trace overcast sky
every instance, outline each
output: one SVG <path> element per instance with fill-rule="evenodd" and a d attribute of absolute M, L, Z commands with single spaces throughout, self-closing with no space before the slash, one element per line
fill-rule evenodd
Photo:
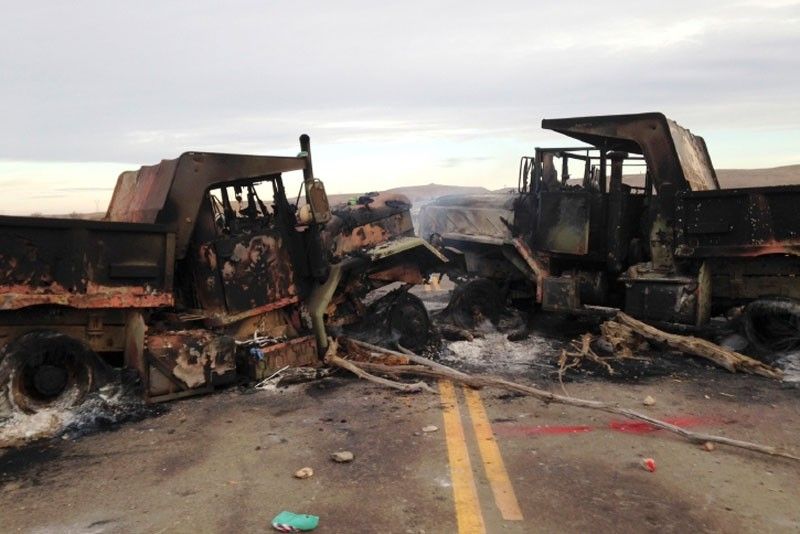
<path fill-rule="evenodd" d="M 800 2 L 785 0 L 741 2 L 690 1 L 540 2 L 530 0 L 486 2 L 266 1 L 18 1 L 0 0 L 0 213 L 57 213 L 104 210 L 118 173 L 192 150 L 295 155 L 299 133 L 311 134 L 316 174 L 325 180 L 329 192 L 349 192 L 431 182 L 499 187 L 515 183 L 519 156 L 538 144 L 558 144 L 559 138 L 540 129 L 541 118 L 660 110 L 705 138 L 716 167 L 764 167 L 800 163 Z"/>

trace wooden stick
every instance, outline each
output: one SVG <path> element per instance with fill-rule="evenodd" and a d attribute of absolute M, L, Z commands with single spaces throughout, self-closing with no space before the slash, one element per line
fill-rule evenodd
<path fill-rule="evenodd" d="M 675 433 L 692 442 L 699 443 L 711 442 L 753 451 L 769 455 L 800 461 L 800 457 L 770 446 L 715 435 L 693 432 L 686 429 L 654 418 L 636 411 L 604 402 L 556 394 L 534 387 L 520 384 L 496 377 L 469 375 L 417 355 L 406 354 L 414 361 L 422 365 L 429 365 L 430 369 L 423 371 L 413 366 L 384 366 L 375 363 L 357 362 L 356 366 L 366 365 L 374 372 L 396 373 L 447 379 L 473 387 L 492 387 L 512 391 L 537 398 L 543 401 L 602 411 L 631 419 L 643 421 L 655 427 Z M 374 351 L 395 352 L 374 345 Z M 435 364 L 437 368 L 433 369 L 431 364 Z M 405 368 L 401 372 L 398 368 Z"/>
<path fill-rule="evenodd" d="M 622 312 L 618 312 L 614 320 L 619 323 L 629 327 L 634 330 L 636 334 L 644 338 L 663 343 L 682 352 L 707 359 L 726 369 L 731 372 L 741 371 L 775 379 L 782 379 L 783 373 L 779 370 L 750 357 L 724 348 L 707 340 L 691 336 L 668 333 L 637 320 Z"/>
<path fill-rule="evenodd" d="M 407 349 L 400 347 L 403 352 L 399 352 L 351 338 L 346 338 L 350 341 L 365 348 L 382 353 L 386 353 L 394 355 L 408 357 L 408 359 L 415 363 L 427 366 L 435 370 L 439 370 L 443 372 L 454 373 L 463 377 L 470 376 L 466 374 L 418 355 Z"/>
<path fill-rule="evenodd" d="M 484 385 L 478 377 L 464 376 L 457 374 L 443 373 L 442 371 L 434 370 L 422 365 L 404 366 L 386 365 L 369 362 L 351 362 L 358 367 L 369 372 L 380 374 L 389 374 L 394 375 L 403 374 L 438 379 L 446 378 L 467 385 L 476 389 L 481 389 Z"/>
<path fill-rule="evenodd" d="M 408 393 L 423 391 L 434 393 L 432 388 L 422 381 L 411 384 L 393 381 L 373 375 L 363 370 L 353 363 L 340 357 L 336 353 L 338 349 L 338 343 L 334 339 L 329 339 L 329 345 L 323 360 L 328 364 L 348 370 L 360 378 L 367 380 L 374 383 Z"/>

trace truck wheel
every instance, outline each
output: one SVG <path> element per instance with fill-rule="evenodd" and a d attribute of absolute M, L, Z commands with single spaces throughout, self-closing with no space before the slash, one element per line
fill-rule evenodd
<path fill-rule="evenodd" d="M 394 338 L 405 348 L 415 352 L 424 349 L 430 340 L 431 324 L 427 311 L 422 301 L 417 297 L 406 292 L 398 295 L 391 307 L 388 317 L 388 325 Z"/>
<path fill-rule="evenodd" d="M 458 286 L 454 289 L 446 310 L 446 314 L 454 325 L 466 329 L 473 329 L 484 320 L 487 319 L 496 324 L 503 308 L 504 299 L 496 285 L 488 279 L 475 279 Z"/>
<path fill-rule="evenodd" d="M 33 413 L 46 408 L 66 408 L 80 404 L 95 383 L 95 372 L 99 359 L 93 351 L 80 341 L 60 333 L 52 331 L 34 331 L 23 335 L 7 345 L 0 358 L 0 401 L 14 409 L 27 413 Z"/>
<path fill-rule="evenodd" d="M 765 354 L 765 359 L 773 362 L 780 354 L 800 350 L 800 302 L 783 298 L 755 300 L 746 306 L 744 316 L 744 327 L 748 341 L 756 348 Z"/>

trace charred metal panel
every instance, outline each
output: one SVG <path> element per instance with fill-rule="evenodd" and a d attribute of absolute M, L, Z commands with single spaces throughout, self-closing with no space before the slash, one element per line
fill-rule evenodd
<path fill-rule="evenodd" d="M 155 223 L 159 212 L 164 207 L 177 168 L 178 160 L 163 160 L 157 165 L 141 167 L 139 171 L 124 171 L 118 178 L 113 195 L 106 213 L 106 220 L 121 222 L 148 223 Z"/>
<path fill-rule="evenodd" d="M 341 257 L 348 254 L 370 248 L 401 236 L 413 236 L 414 232 L 409 210 L 412 204 L 405 195 L 380 193 L 371 193 L 360 197 L 352 203 L 340 204 L 333 207 L 331 220 L 325 226 L 322 237 L 325 248 L 334 257 Z"/>
<path fill-rule="evenodd" d="M 28 332 L 36 330 L 46 330 L 58 332 L 73 338 L 83 340 L 96 353 L 122 352 L 125 348 L 126 326 L 126 310 L 118 309 L 89 310 L 57 306 L 43 307 L 39 306 L 0 312 L 0 349 L 6 343 Z"/>
<path fill-rule="evenodd" d="M 712 190 L 720 188 L 703 139 L 694 135 L 660 113 L 584 117 L 544 120 L 541 127 L 553 130 L 603 149 L 643 154 L 658 194 L 672 194 L 676 191 L 691 190 Z"/>
<path fill-rule="evenodd" d="M 246 353 L 240 356 L 246 373 L 251 379 L 261 380 L 286 366 L 296 367 L 303 366 L 316 366 L 320 364 L 315 337 L 310 335 L 279 342 L 267 346 L 247 349 Z"/>
<path fill-rule="evenodd" d="M 55 304 L 81 308 L 133 308 L 169 306 L 173 304 L 172 285 L 174 236 L 160 225 L 124 224 L 96 221 L 16 217 L 0 217 L 0 309 L 7 310 L 42 304 Z"/>
<path fill-rule="evenodd" d="M 206 390 L 215 385 L 229 383 L 235 379 L 236 372 L 235 351 L 236 347 L 233 338 L 217 335 L 207 330 L 183 330 L 148 333 L 145 338 L 144 353 L 148 367 L 146 378 L 148 383 L 147 394 L 151 397 L 158 397 L 186 390 Z"/>
<path fill-rule="evenodd" d="M 703 138 L 692 134 L 689 130 L 683 128 L 674 121 L 667 119 L 670 134 L 685 178 L 693 191 L 715 190 L 719 188 L 718 180 L 705 143 Z"/>
<path fill-rule="evenodd" d="M 186 152 L 176 160 L 166 160 L 155 166 L 146 167 L 122 175 L 111 202 L 107 216 L 109 220 L 124 222 L 150 222 L 168 225 L 176 231 L 176 258 L 181 259 L 185 256 L 204 197 L 209 189 L 224 184 L 252 181 L 256 178 L 273 177 L 285 172 L 304 170 L 307 165 L 307 157 L 248 156 L 242 155 Z"/>
<path fill-rule="evenodd" d="M 216 243 L 218 265 L 220 269 L 227 310 L 228 314 L 235 314 L 294 297 L 296 293 L 293 277 L 293 270 L 289 255 L 283 245 L 283 240 L 278 232 L 269 231 L 243 239 L 237 239 L 235 243 L 228 243 L 220 249 L 220 241 Z"/>
<path fill-rule="evenodd" d="M 668 323 L 695 325 L 707 316 L 707 309 L 710 292 L 710 282 L 707 269 L 701 269 L 698 277 L 686 276 L 669 276 L 654 270 L 650 264 L 642 264 L 630 268 L 625 276 L 619 278 L 625 285 L 625 312 L 637 318 Z"/>
<path fill-rule="evenodd" d="M 579 295 L 578 280 L 572 277 L 550 277 L 543 280 L 543 285 L 542 310 L 563 312 L 580 309 L 581 305 Z"/>
<path fill-rule="evenodd" d="M 197 224 L 187 260 L 191 266 L 194 282 L 190 288 L 207 318 L 210 326 L 229 324 L 238 320 L 297 302 L 298 298 L 295 283 L 295 270 L 287 245 L 288 239 L 275 214 L 251 218 L 238 218 L 230 230 L 220 230 L 215 223 L 213 213 L 207 196 L 198 215 Z"/>
<path fill-rule="evenodd" d="M 401 281 L 416 284 L 423 283 L 425 278 L 432 272 L 439 271 L 442 265 L 448 262 L 446 257 L 430 244 L 419 237 L 403 236 L 379 245 L 369 250 L 367 254 L 372 261 L 369 268 L 370 278 L 374 280 L 381 280 L 385 282 Z"/>
<path fill-rule="evenodd" d="M 763 297 L 772 297 L 777 296 L 796 299 L 800 299 L 800 257 L 794 256 L 770 256 L 757 259 L 740 257 L 709 260 L 712 280 L 712 294 L 714 299 L 730 305 Z"/>
<path fill-rule="evenodd" d="M 589 251 L 590 215 L 590 194 L 585 192 L 544 192 L 540 194 L 540 200 L 538 212 L 539 220 L 537 224 L 538 232 L 536 238 L 536 246 L 537 250 L 574 255 L 586 255 Z"/>
<path fill-rule="evenodd" d="M 748 188 L 701 192 L 690 192 L 679 195 L 677 204 L 676 255 L 680 257 L 700 257 L 759 256 L 777 254 L 800 255 L 800 185 L 763 188 Z"/>

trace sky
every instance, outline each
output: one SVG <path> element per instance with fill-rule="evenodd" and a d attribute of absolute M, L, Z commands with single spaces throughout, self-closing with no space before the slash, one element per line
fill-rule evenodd
<path fill-rule="evenodd" d="M 412 0 L 402 2 L 271 0 L 113 2 L 86 0 L 25 2 L 0 0 L 0 214 L 103 212 L 119 173 L 193 150 L 294 156 L 301 132 L 311 135 L 315 173 L 331 192 L 353 192 L 432 183 L 485 186 L 492 189 L 515 184 L 519 157 L 539 146 L 564 144 L 564 139 L 540 128 L 541 119 L 585 115 L 660 111 L 704 137 L 717 168 L 758 168 L 800 163 L 800 1 L 675 1 L 544 2 L 532 0 L 491 2 Z"/>

